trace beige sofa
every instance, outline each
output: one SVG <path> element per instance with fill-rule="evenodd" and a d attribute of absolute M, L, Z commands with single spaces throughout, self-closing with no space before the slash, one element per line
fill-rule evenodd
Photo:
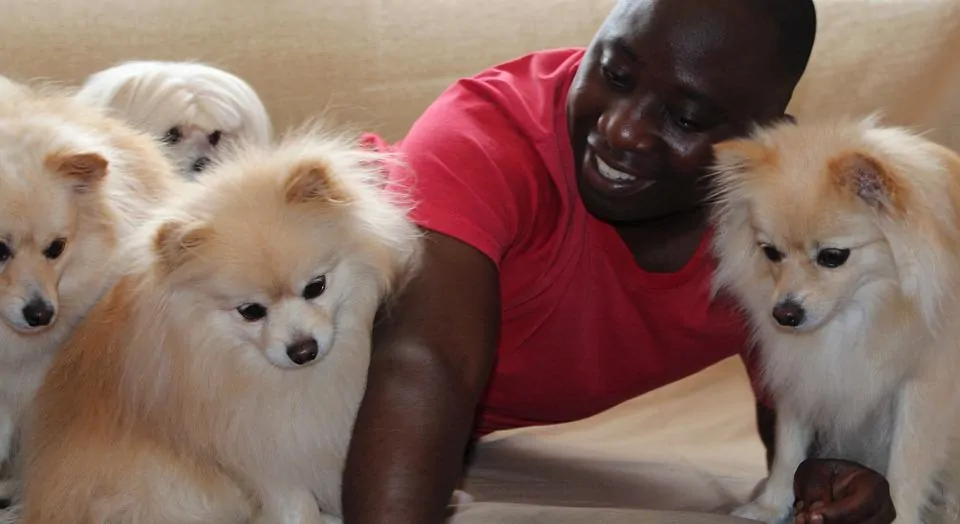
<path fill-rule="evenodd" d="M 42 0 L 9 2 L 0 10 L 0 72 L 19 79 L 48 78 L 73 83 L 94 71 L 126 58 L 199 59 L 230 69 L 247 79 L 260 93 L 280 130 L 319 113 L 397 138 L 438 93 L 454 79 L 536 48 L 586 45 L 614 0 L 177 0 Z M 687 380 L 625 404 L 589 420 L 566 425 L 495 434 L 483 442 L 465 487 L 479 502 L 461 509 L 457 522 L 647 522 L 720 520 L 690 513 L 624 512 L 600 507 L 721 512 L 745 498 L 765 473 L 760 443 L 754 435 L 750 392 L 740 362 L 732 359 Z M 891 122 L 914 126 L 960 150 L 960 0 L 818 0 L 820 27 L 814 58 L 790 108 L 801 119 L 837 112 L 862 113 L 882 108 Z M 549 506 L 584 506 L 590 510 L 563 511 Z M 490 502 L 525 503 L 521 507 Z"/>

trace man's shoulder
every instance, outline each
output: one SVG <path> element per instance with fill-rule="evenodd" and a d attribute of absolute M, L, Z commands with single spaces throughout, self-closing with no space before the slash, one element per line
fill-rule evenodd
<path fill-rule="evenodd" d="M 559 104 L 565 103 L 567 86 L 575 73 L 583 55 L 583 50 L 575 48 L 536 51 L 495 65 L 472 76 L 461 78 L 445 90 L 434 105 L 441 109 L 460 111 L 483 117 L 498 113 L 521 127 L 528 120 L 538 124 L 543 120 L 550 120 Z"/>
<path fill-rule="evenodd" d="M 540 75 L 555 71 L 568 72 L 579 64 L 585 52 L 585 48 L 577 47 L 568 47 L 539 50 L 527 53 L 497 64 L 470 78 L 482 79 L 505 71 L 524 76 L 529 76 L 533 79 L 539 79 Z"/>
<path fill-rule="evenodd" d="M 583 53 L 582 49 L 570 48 L 537 51 L 494 66 L 476 75 L 460 79 L 445 90 L 423 113 L 399 144 L 401 150 L 414 155 L 428 149 L 432 155 L 456 155 L 459 161 L 477 165 L 479 158 L 511 166 L 511 172 L 521 167 L 541 167 L 547 152 L 538 147 L 546 141 L 555 142 L 557 133 L 566 133 L 565 114 L 566 93 Z"/>
<path fill-rule="evenodd" d="M 451 89 L 459 88 L 480 95 L 500 94 L 499 101 L 524 104 L 526 100 L 546 101 L 544 97 L 565 98 L 565 93 L 560 92 L 570 81 L 576 72 L 584 53 L 583 48 L 564 48 L 535 51 L 495 65 L 473 76 L 463 78 L 453 85 Z"/>
<path fill-rule="evenodd" d="M 417 215 L 423 226 L 434 229 L 462 221 L 461 233 L 470 227 L 484 229 L 484 234 L 495 238 L 467 242 L 482 248 L 498 261 L 506 249 L 531 234 L 535 223 L 531 216 L 559 208 L 558 199 L 568 194 L 565 186 L 573 176 L 567 172 L 562 144 L 566 137 L 565 112 L 566 92 L 583 52 L 573 49 L 539 51 L 493 67 L 475 76 L 459 80 L 447 89 L 421 116 L 395 147 L 406 167 L 393 173 L 394 179 L 410 186 L 419 202 Z M 443 232 L 462 239 L 455 230 Z"/>

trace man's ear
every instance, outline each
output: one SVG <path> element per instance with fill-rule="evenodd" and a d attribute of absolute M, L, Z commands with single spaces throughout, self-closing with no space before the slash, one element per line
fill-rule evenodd
<path fill-rule="evenodd" d="M 169 273 L 179 268 L 195 253 L 195 249 L 210 238 L 210 229 L 201 224 L 193 224 L 178 220 L 171 220 L 161 225 L 154 236 L 154 248 L 161 266 L 165 272 Z"/>

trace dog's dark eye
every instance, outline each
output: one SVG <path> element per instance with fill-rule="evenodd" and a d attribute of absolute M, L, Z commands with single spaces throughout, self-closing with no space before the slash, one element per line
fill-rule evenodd
<path fill-rule="evenodd" d="M 776 263 L 782 261 L 784 255 L 774 247 L 770 245 L 762 245 L 761 247 L 764 254 L 766 258 L 772 262 Z"/>
<path fill-rule="evenodd" d="M 52 242 L 43 252 L 44 256 L 49 259 L 54 260 L 58 259 L 64 251 L 66 244 L 66 240 L 62 238 L 58 238 Z"/>
<path fill-rule="evenodd" d="M 182 138 L 182 134 L 178 127 L 171 127 L 165 134 L 162 138 L 162 142 L 166 144 L 171 145 L 178 143 Z"/>
<path fill-rule="evenodd" d="M 851 251 L 848 249 L 826 248 L 819 251 L 817 255 L 817 264 L 827 268 L 835 268 L 844 264 L 848 259 Z"/>
<path fill-rule="evenodd" d="M 313 280 L 305 286 L 302 294 L 304 299 L 311 300 L 318 297 L 323 294 L 326 288 L 326 279 L 325 275 L 321 275 Z"/>
<path fill-rule="evenodd" d="M 0 263 L 6 262 L 8 260 L 13 256 L 12 250 L 10 248 L 5 242 L 0 242 Z"/>
<path fill-rule="evenodd" d="M 208 136 L 208 141 L 210 145 L 216 147 L 220 141 L 222 137 L 221 131 L 215 131 Z"/>
<path fill-rule="evenodd" d="M 267 317 L 267 308 L 261 304 L 255 303 L 250 303 L 248 304 L 243 304 L 237 308 L 238 313 L 246 320 L 249 322 L 255 322 Z"/>

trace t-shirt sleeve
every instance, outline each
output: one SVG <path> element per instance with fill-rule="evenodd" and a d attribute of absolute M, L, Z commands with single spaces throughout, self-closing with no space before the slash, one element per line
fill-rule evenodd
<path fill-rule="evenodd" d="M 510 118 L 502 105 L 461 85 L 455 85 L 429 107 L 395 149 L 401 165 L 391 170 L 390 180 L 413 198 L 412 219 L 422 227 L 455 238 L 472 246 L 486 255 L 499 267 L 504 255 L 519 236 L 524 225 L 520 212 L 529 213 L 536 172 L 542 164 L 534 145 Z"/>

